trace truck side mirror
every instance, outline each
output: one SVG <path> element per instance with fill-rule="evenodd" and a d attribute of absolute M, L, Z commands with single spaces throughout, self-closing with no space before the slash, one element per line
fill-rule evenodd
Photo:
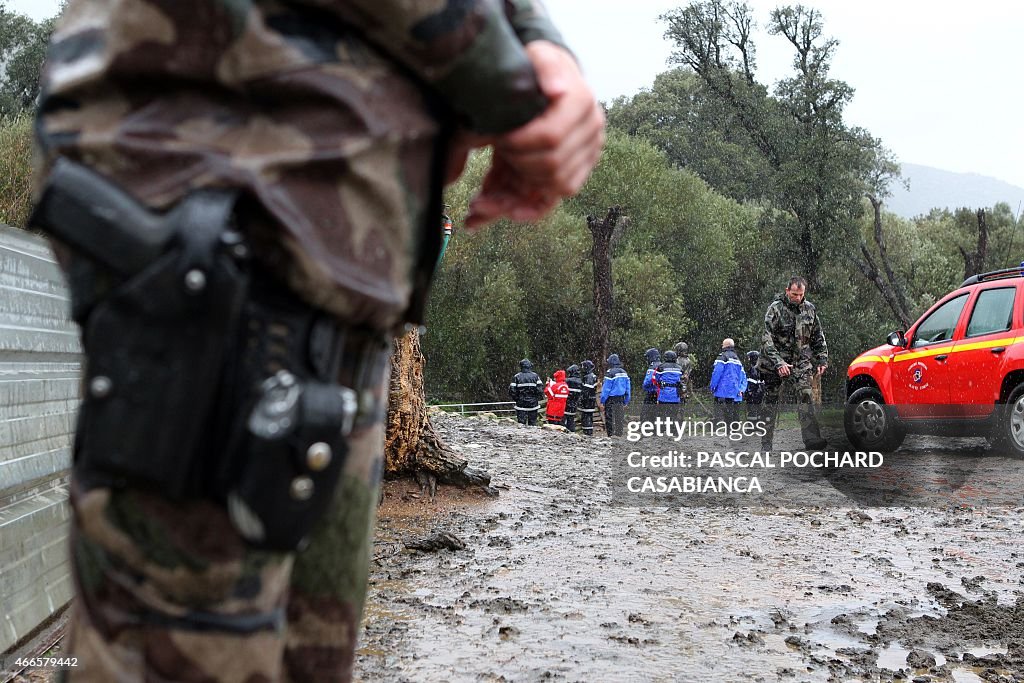
<path fill-rule="evenodd" d="M 887 338 L 887 342 L 889 345 L 902 348 L 907 346 L 907 340 L 903 331 L 896 331 L 889 334 Z"/>

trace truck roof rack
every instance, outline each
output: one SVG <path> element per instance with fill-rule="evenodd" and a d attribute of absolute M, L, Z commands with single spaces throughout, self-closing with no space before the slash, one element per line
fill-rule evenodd
<path fill-rule="evenodd" d="M 1022 265 L 988 272 L 974 275 L 964 280 L 960 287 L 963 287 L 991 280 L 1003 279 L 1024 276 L 1024 262 Z"/>

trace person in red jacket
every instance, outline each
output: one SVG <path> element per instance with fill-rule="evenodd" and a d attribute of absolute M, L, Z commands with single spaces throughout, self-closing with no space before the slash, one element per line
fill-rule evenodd
<path fill-rule="evenodd" d="M 549 378 L 545 387 L 544 392 L 548 400 L 546 410 L 546 416 L 548 424 L 552 424 L 563 425 L 566 404 L 569 394 L 569 389 L 565 380 L 566 376 L 565 370 L 557 370 L 554 374 L 554 380 Z"/>

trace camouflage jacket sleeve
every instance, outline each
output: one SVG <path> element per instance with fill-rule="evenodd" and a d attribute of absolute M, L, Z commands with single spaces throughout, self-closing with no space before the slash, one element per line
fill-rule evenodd
<path fill-rule="evenodd" d="M 810 345 L 813 355 L 813 363 L 815 367 L 828 365 L 828 351 L 826 342 L 821 323 L 820 316 L 815 313 L 814 321 L 811 334 Z"/>
<path fill-rule="evenodd" d="M 552 23 L 545 8 L 539 0 L 505 0 L 505 13 L 515 32 L 522 44 L 526 44 L 534 40 L 548 40 L 568 49 L 559 33 Z"/>
<path fill-rule="evenodd" d="M 762 340 L 762 356 L 767 356 L 772 363 L 774 368 L 781 368 L 785 362 L 775 344 L 775 336 L 779 333 L 780 312 L 775 304 L 769 306 L 765 316 L 764 325 L 764 330 Z"/>
<path fill-rule="evenodd" d="M 476 132 L 488 134 L 511 130 L 529 121 L 545 108 L 546 100 L 539 90 L 534 73 L 522 44 L 541 38 L 564 46 L 561 36 L 548 19 L 540 0 L 438 0 L 427 3 L 390 0 L 296 0 L 296 4 L 319 7 L 332 13 L 359 30 L 374 44 L 408 69 L 438 93 L 460 118 L 463 125 Z"/>

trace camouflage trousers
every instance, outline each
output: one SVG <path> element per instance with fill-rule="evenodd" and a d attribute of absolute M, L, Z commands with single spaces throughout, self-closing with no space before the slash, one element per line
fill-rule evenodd
<path fill-rule="evenodd" d="M 309 548 L 296 554 L 261 551 L 247 545 L 233 527 L 224 508 L 210 501 L 171 502 L 158 495 L 132 490 L 97 488 L 85 492 L 72 481 L 72 565 L 77 594 L 66 639 L 68 655 L 77 657 L 80 665 L 66 673 L 63 680 L 73 683 L 151 683 L 169 681 L 201 681 L 205 683 L 334 682 L 351 681 L 356 643 L 361 621 L 383 461 L 384 410 L 389 364 L 374 369 L 380 376 L 374 391 L 381 401 L 372 424 L 357 427 L 350 436 L 350 449 L 341 481 L 329 511 L 311 534 Z"/>
<path fill-rule="evenodd" d="M 781 377 L 772 372 L 761 372 L 765 383 L 765 394 L 759 417 L 766 423 L 767 434 L 762 437 L 762 447 L 766 450 L 771 448 L 778 411 L 778 404 L 783 388 L 787 386 L 792 389 L 801 427 L 801 435 L 805 444 L 820 439 L 820 429 L 815 412 L 812 385 L 813 369 L 794 368 L 793 372 L 787 377 Z"/>

